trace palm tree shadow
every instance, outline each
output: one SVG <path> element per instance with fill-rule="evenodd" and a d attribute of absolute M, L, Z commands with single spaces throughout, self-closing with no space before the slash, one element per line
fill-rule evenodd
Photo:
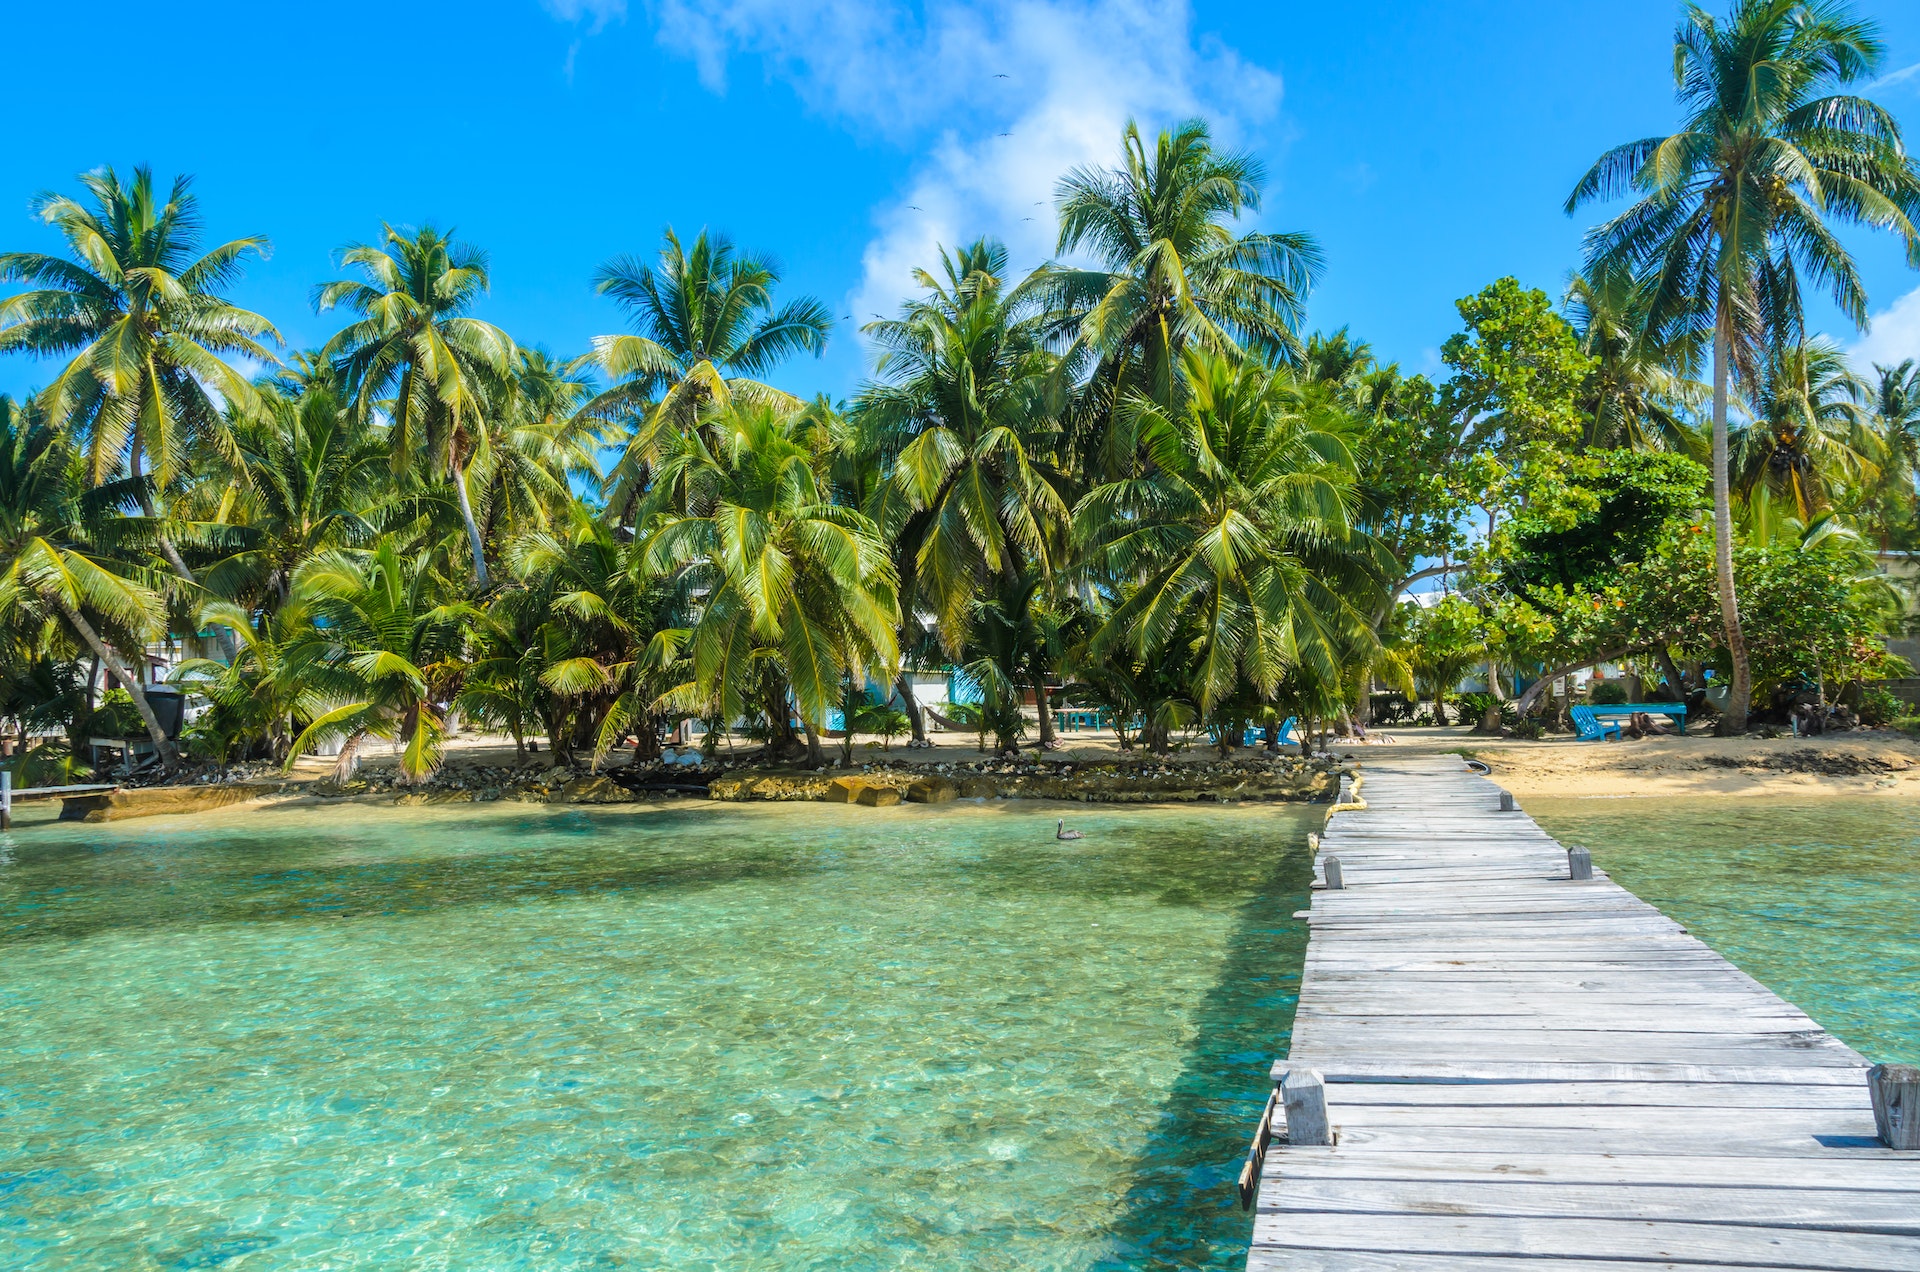
<path fill-rule="evenodd" d="M 1196 1017 L 1197 1031 L 1145 1146 L 1135 1158 L 1118 1216 L 1108 1230 L 1106 1248 L 1088 1267 L 1088 1272 L 1241 1267 L 1250 1241 L 1251 1217 L 1239 1210 L 1236 1183 L 1249 1140 L 1271 1085 L 1269 1071 L 1273 1060 L 1287 1051 L 1308 935 L 1307 927 L 1290 916 L 1308 903 L 1312 855 L 1300 841 L 1276 859 L 1249 901 L 1236 914 L 1227 956 Z"/>

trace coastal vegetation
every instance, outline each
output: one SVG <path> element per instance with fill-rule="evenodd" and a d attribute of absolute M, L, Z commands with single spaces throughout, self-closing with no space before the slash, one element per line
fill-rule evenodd
<path fill-rule="evenodd" d="M 826 763 L 830 719 L 923 741 L 927 723 L 905 671 L 955 666 L 981 691 L 973 723 L 1001 749 L 1056 745 L 1053 705 L 1105 710 L 1128 745 L 1163 754 L 1184 730 L 1208 729 L 1222 750 L 1289 717 L 1341 727 L 1369 720 L 1377 684 L 1431 701 L 1438 720 L 1464 674 L 1483 666 L 1482 722 L 1537 729 L 1567 672 L 1624 662 L 1676 697 L 1723 679 L 1722 727 L 1898 671 L 1880 637 L 1902 631 L 1908 606 L 1873 554 L 1920 550 L 1920 368 L 1856 365 L 1807 325 L 1809 290 L 1864 325 L 1869 301 L 1837 226 L 1891 234 L 1920 268 L 1920 177 L 1891 113 L 1859 93 L 1884 56 L 1876 30 L 1842 4 L 1737 0 L 1723 17 L 1689 7 L 1674 37 L 1680 130 L 1609 150 L 1574 184 L 1565 209 L 1626 201 L 1594 228 L 1561 296 L 1500 277 L 1463 299 L 1432 376 L 1381 363 L 1353 332 L 1309 330 L 1309 297 L 1328 264 L 1307 232 L 1251 232 L 1266 178 L 1257 158 L 1221 148 L 1198 119 L 1150 136 L 1129 125 L 1114 165 L 1068 172 L 1057 185 L 1057 258 L 1022 272 L 993 238 L 951 245 L 916 275 L 917 295 L 860 331 L 875 353 L 870 380 L 844 402 L 781 389 L 839 332 L 821 301 L 785 294 L 776 261 L 707 232 L 607 262 L 592 281 L 615 330 L 568 354 L 526 345 L 482 317 L 491 275 L 484 249 L 433 226 L 382 225 L 311 298 L 345 323 L 317 350 L 286 350 L 275 324 L 230 299 L 259 235 L 207 245 L 190 181 L 103 168 L 34 204 L 65 250 L 0 254 L 0 354 L 44 359 L 46 387 L 0 406 L 0 718 L 41 772 L 72 769 L 118 689 L 164 768 L 329 751 L 347 773 L 368 739 L 395 739 L 407 781 L 434 773 L 454 714 L 570 759 L 654 758 L 664 732 L 689 720 L 762 737 L 771 758 Z M 174 679 L 210 704 L 177 749 L 150 704 L 140 659 L 159 641 L 194 643 Z M 1408 599 L 1438 580 L 1439 604 Z"/>

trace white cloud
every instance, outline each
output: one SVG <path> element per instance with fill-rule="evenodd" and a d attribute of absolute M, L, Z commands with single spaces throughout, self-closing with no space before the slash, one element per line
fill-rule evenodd
<path fill-rule="evenodd" d="M 973 5 L 927 0 L 922 20 L 883 0 L 662 0 L 657 11 L 659 42 L 692 56 L 706 85 L 724 92 L 729 57 L 757 56 L 811 107 L 859 129 L 923 151 L 902 196 L 875 211 L 876 235 L 863 254 L 863 279 L 848 300 L 857 323 L 892 311 L 913 288 L 911 270 L 934 267 L 938 246 L 953 247 L 984 233 L 1003 239 L 1020 265 L 1038 264 L 1054 247 L 1053 187 L 1073 166 L 1116 161 L 1122 125 L 1132 116 L 1146 129 L 1205 113 L 1221 137 L 1272 115 L 1282 94 L 1278 75 L 1246 62 L 1217 39 L 1194 40 L 1186 0 L 987 0 Z"/>
<path fill-rule="evenodd" d="M 1889 309 L 1873 317 L 1868 332 L 1853 345 L 1850 352 L 1855 365 L 1863 371 L 1875 364 L 1892 366 L 1909 359 L 1920 359 L 1920 287 L 1898 299 Z"/>
<path fill-rule="evenodd" d="M 1920 63 L 1915 63 L 1887 74 L 1872 82 L 1869 88 L 1882 88 L 1898 84 L 1912 79 L 1920 75 Z"/>
<path fill-rule="evenodd" d="M 624 20 L 627 12 L 626 0 L 540 0 L 542 7 L 554 17 L 566 22 L 578 22 L 584 19 L 591 19 L 590 33 L 597 34 L 611 22 Z"/>

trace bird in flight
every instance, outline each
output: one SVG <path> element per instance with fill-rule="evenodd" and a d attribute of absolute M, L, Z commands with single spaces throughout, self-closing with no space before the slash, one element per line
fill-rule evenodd
<path fill-rule="evenodd" d="M 1010 132 L 1004 132 L 998 135 L 1001 137 L 1011 137 L 1013 134 Z"/>
<path fill-rule="evenodd" d="M 923 210 L 916 205 L 907 205 L 908 210 L 914 210 L 918 211 Z"/>
<path fill-rule="evenodd" d="M 1011 77 L 1005 73 L 996 73 L 992 78 L 1003 79 L 1007 79 Z"/>

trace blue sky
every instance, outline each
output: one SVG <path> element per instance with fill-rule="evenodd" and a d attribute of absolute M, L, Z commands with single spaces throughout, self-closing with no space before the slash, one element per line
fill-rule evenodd
<path fill-rule="evenodd" d="M 1309 325 L 1350 327 L 1411 370 L 1430 369 L 1457 320 L 1451 302 L 1505 273 L 1558 293 L 1586 224 L 1558 210 L 1573 181 L 1605 146 L 1671 128 L 1670 40 L 1679 5 L 1660 2 L 1243 4 L 1220 0 L 1001 0 L 892 6 L 866 0 L 473 0 L 469 4 L 343 0 L 324 6 L 200 3 L 166 8 L 106 0 L 86 5 L 15 4 L 7 17 L 10 97 L 32 105 L 33 125 L 11 130 L 0 172 L 0 248 L 52 250 L 54 238 L 27 215 L 29 197 L 102 163 L 195 173 L 210 236 L 265 232 L 275 241 L 272 260 L 252 266 L 236 297 L 276 321 L 295 348 L 320 343 L 337 324 L 308 306 L 308 287 L 334 274 L 331 252 L 393 223 L 439 222 L 491 251 L 494 289 L 480 312 L 524 342 L 571 354 L 621 321 L 588 280 L 609 255 L 656 250 L 662 226 L 720 229 L 784 262 L 787 293 L 813 292 L 846 316 L 824 358 L 791 363 L 774 378 L 797 392 L 851 393 L 868 369 L 856 322 L 891 309 L 938 244 L 996 233 L 1029 265 L 1052 248 L 1052 182 L 1072 164 L 1112 161 L 1126 117 L 1156 127 L 1197 112 L 1269 166 L 1268 198 L 1253 224 L 1312 232 L 1329 257 Z M 1920 356 L 1920 282 L 1889 237 L 1853 236 L 1877 313 L 1887 315 L 1861 347 L 1870 357 Z M 1920 134 L 1920 5 L 1874 0 L 1891 52 L 1877 96 Z M 73 73 L 102 30 L 141 52 L 88 75 Z M 47 379 L 50 366 L 0 359 L 0 390 L 17 392 Z M 1827 313 L 1820 322 L 1851 343 L 1862 340 Z"/>

